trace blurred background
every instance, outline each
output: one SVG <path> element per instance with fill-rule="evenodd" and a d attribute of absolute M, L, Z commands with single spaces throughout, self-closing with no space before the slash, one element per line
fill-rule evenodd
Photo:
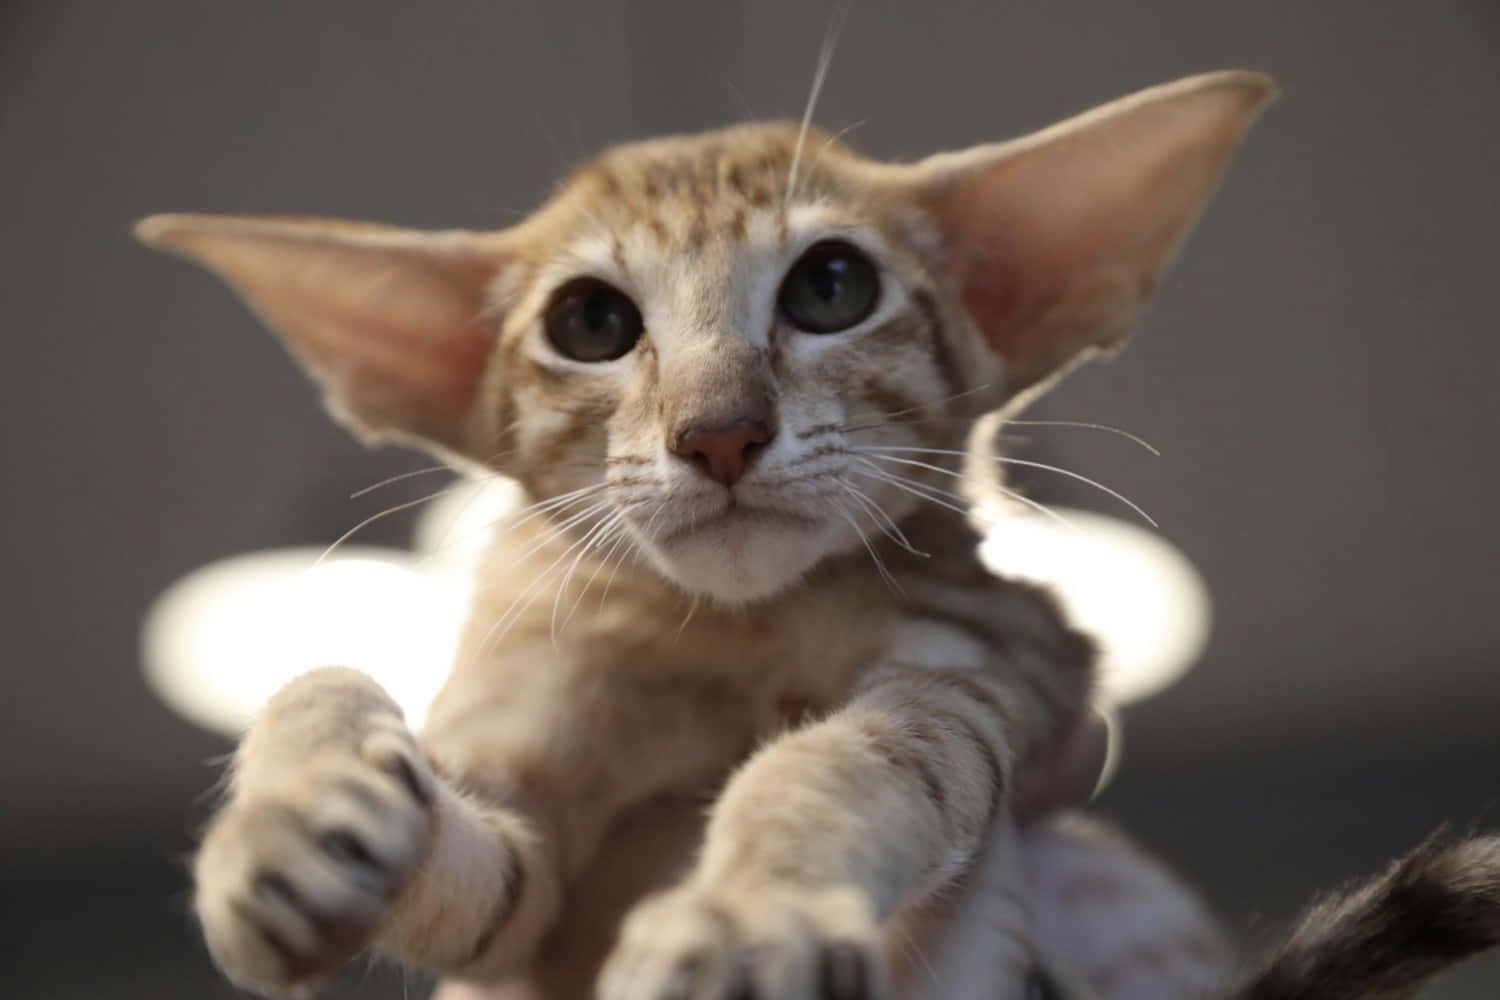
<path fill-rule="evenodd" d="M 816 119 L 868 154 L 904 158 L 1019 133 L 1145 85 L 1204 69 L 1242 65 L 1278 74 L 1286 93 L 1258 127 L 1127 354 L 1077 375 L 1032 415 L 1113 424 L 1152 440 L 1160 459 L 1096 431 L 1035 428 L 1030 454 L 1093 475 L 1141 502 L 1205 575 L 1215 602 L 1215 631 L 1200 666 L 1172 689 L 1126 711 L 1124 765 L 1100 805 L 1198 885 L 1249 944 L 1265 940 L 1312 890 L 1375 868 L 1440 824 L 1500 823 L 1499 475 L 1500 329 L 1494 310 L 1500 219 L 1500 7 L 1491 0 L 1402 0 L 862 3 L 850 13 Z M 187 915 L 185 857 L 228 742 L 173 715 L 144 685 L 136 636 L 150 599 L 183 573 L 223 556 L 285 544 L 323 544 L 380 507 L 423 492 L 349 493 L 427 461 L 398 451 L 365 452 L 324 418 L 311 387 L 221 285 L 130 240 L 132 220 L 158 210 L 319 213 L 426 226 L 503 226 L 525 214 L 568 166 L 615 140 L 801 112 L 829 9 L 791 0 L 660 2 L 205 4 L 11 0 L 0 8 L 0 316 L 6 328 L 0 386 L 6 684 L 0 710 L 0 962 L 6 995 L 33 997 L 233 997 L 210 968 Z M 1446 978 L 1431 998 L 1496 997 L 1500 962 L 1491 957 Z M 347 996 L 421 996 L 423 983 L 359 969 Z M 1107 498 L 1037 478 L 1041 498 L 1104 509 Z M 410 522 L 392 517 L 365 538 L 404 545 Z"/>

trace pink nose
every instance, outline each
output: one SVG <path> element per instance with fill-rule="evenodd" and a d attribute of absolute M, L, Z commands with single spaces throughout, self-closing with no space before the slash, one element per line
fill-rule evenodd
<path fill-rule="evenodd" d="M 680 435 L 672 449 L 673 453 L 693 463 L 707 476 L 726 486 L 731 486 L 741 478 L 754 454 L 773 438 L 773 433 L 761 420 L 741 419 L 724 426 L 711 428 L 693 428 Z"/>

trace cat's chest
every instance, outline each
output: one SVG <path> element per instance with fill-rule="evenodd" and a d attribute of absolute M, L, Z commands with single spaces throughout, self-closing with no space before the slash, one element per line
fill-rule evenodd
<path fill-rule="evenodd" d="M 540 657 L 576 680 L 629 678 L 644 685 L 712 686 L 741 701 L 747 712 L 772 728 L 843 703 L 868 669 L 886 663 L 937 669 L 972 669 L 1002 664 L 1010 639 L 1025 643 L 1064 628 L 1050 602 L 1032 589 L 992 577 L 978 561 L 967 534 L 929 530 L 928 556 L 920 559 L 898 552 L 884 552 L 885 575 L 858 556 L 830 561 L 803 582 L 771 600 L 744 607 L 725 607 L 690 599 L 648 571 L 572 574 L 574 583 L 540 601 L 529 591 L 530 559 L 496 559 L 482 584 L 466 642 L 468 658 L 504 663 L 519 649 L 526 664 Z"/>
<path fill-rule="evenodd" d="M 782 723 L 830 709 L 844 702 L 869 670 L 885 665 L 937 670 L 1002 669 L 1013 648 L 1045 641 L 1067 628 L 1050 600 L 1032 588 L 995 578 L 974 560 L 958 558 L 896 566 L 889 580 L 870 573 L 828 574 L 779 599 L 749 610 L 700 609 L 666 625 L 653 656 L 637 667 L 685 677 L 716 677 L 740 690 L 744 698 Z"/>

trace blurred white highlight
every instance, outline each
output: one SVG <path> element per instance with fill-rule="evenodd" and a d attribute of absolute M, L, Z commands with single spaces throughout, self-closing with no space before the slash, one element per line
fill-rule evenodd
<path fill-rule="evenodd" d="M 1170 685 L 1195 663 L 1208 641 L 1211 619 L 1209 595 L 1201 576 L 1182 553 L 1153 530 L 1117 518 L 1085 510 L 1053 507 L 1057 520 L 1032 513 L 986 512 L 987 534 L 980 550 L 983 561 L 994 573 L 1044 584 L 1053 592 L 1076 627 L 1094 637 L 1100 646 L 1100 689 L 1106 700 L 1117 705 L 1140 700 Z"/>

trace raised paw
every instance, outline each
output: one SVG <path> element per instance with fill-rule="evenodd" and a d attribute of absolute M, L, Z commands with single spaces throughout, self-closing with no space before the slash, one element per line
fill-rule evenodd
<path fill-rule="evenodd" d="M 370 940 L 392 901 L 423 858 L 430 835 L 434 779 L 397 714 L 373 711 L 366 716 L 342 718 L 302 758 L 284 757 L 270 767 L 265 760 L 242 762 L 253 772 L 213 823 L 195 860 L 196 907 L 211 954 L 231 981 L 268 994 L 287 994 L 331 976 Z M 252 740 L 271 741 L 274 733 L 252 734 Z"/>
<path fill-rule="evenodd" d="M 841 888 L 813 891 L 781 888 L 747 893 L 719 892 L 688 886 L 648 900 L 636 908 L 625 921 L 618 942 L 601 975 L 598 988 L 599 1000 L 880 1000 L 885 974 L 868 900 L 855 889 Z"/>

